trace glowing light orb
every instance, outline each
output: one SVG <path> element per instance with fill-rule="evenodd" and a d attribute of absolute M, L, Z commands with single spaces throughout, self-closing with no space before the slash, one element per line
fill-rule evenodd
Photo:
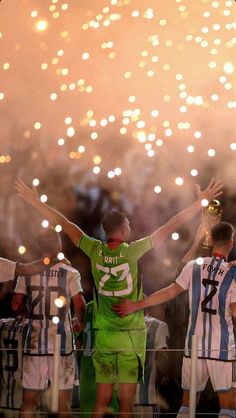
<path fill-rule="evenodd" d="M 45 20 L 40 20 L 36 22 L 36 30 L 40 32 L 41 32 L 45 31 L 48 27 L 48 22 Z"/>
<path fill-rule="evenodd" d="M 194 132 L 194 136 L 196 139 L 200 139 L 202 135 L 200 131 L 196 131 Z"/>
<path fill-rule="evenodd" d="M 199 265 L 202 265 L 204 261 L 205 260 L 201 257 L 199 257 L 196 259 L 196 263 Z"/>
<path fill-rule="evenodd" d="M 65 142 L 64 138 L 59 138 L 58 140 L 58 144 L 59 146 L 63 146 L 65 143 Z"/>
<path fill-rule="evenodd" d="M 31 17 L 34 18 L 38 16 L 38 12 L 35 10 L 31 12 Z"/>
<path fill-rule="evenodd" d="M 121 168 L 118 167 L 114 169 L 114 174 L 117 176 L 119 176 L 122 172 Z"/>
<path fill-rule="evenodd" d="M 47 195 L 44 194 L 40 196 L 40 201 L 44 203 L 47 202 L 48 198 Z"/>
<path fill-rule="evenodd" d="M 50 264 L 50 258 L 49 257 L 45 257 L 43 261 L 46 266 Z"/>
<path fill-rule="evenodd" d="M 97 175 L 98 174 L 99 174 L 101 170 L 99 166 L 95 166 L 94 168 L 93 166 L 93 173 Z"/>
<path fill-rule="evenodd" d="M 107 174 L 108 178 L 110 178 L 110 179 L 114 178 L 115 175 L 113 171 L 110 170 Z"/>
<path fill-rule="evenodd" d="M 48 228 L 49 224 L 48 220 L 43 220 L 42 223 L 42 227 L 44 228 Z"/>
<path fill-rule="evenodd" d="M 183 178 L 179 177 L 178 176 L 175 180 L 176 185 L 179 186 L 183 185 L 184 181 L 183 182 Z"/>
<path fill-rule="evenodd" d="M 213 149 L 209 149 L 208 152 L 208 156 L 210 157 L 214 157 L 216 153 L 217 152 Z"/>
<path fill-rule="evenodd" d="M 227 74 L 232 74 L 234 71 L 234 64 L 233 66 L 232 62 L 228 62 L 230 61 L 224 63 L 224 72 Z"/>
<path fill-rule="evenodd" d="M 36 122 L 34 125 L 34 129 L 37 130 L 39 130 L 41 127 L 41 123 L 40 122 Z"/>
<path fill-rule="evenodd" d="M 66 300 L 64 296 L 61 296 L 59 297 L 54 300 L 54 304 L 59 308 L 61 308 L 66 305 Z"/>
<path fill-rule="evenodd" d="M 60 260 L 60 261 L 64 259 L 64 254 L 61 252 L 60 251 L 57 255 L 58 260 Z"/>
<path fill-rule="evenodd" d="M 32 182 L 33 186 L 37 187 L 40 183 L 39 179 L 38 178 L 34 178 Z"/>
<path fill-rule="evenodd" d="M 174 240 L 175 241 L 179 239 L 179 234 L 176 232 L 174 232 L 174 234 L 173 232 L 171 236 L 172 240 Z"/>
<path fill-rule="evenodd" d="M 157 185 L 154 187 L 154 192 L 157 194 L 161 193 L 162 189 L 161 186 Z"/>
<path fill-rule="evenodd" d="M 18 248 L 19 255 L 20 254 L 22 255 L 26 253 L 26 247 L 22 245 L 21 244 Z"/>
<path fill-rule="evenodd" d="M 190 176 L 196 177 L 198 174 L 198 170 L 194 169 L 192 169 L 190 173 L 192 175 Z"/>
<path fill-rule="evenodd" d="M 52 93 L 50 96 L 50 99 L 51 101 L 55 101 L 57 98 L 58 97 L 56 93 Z"/>
<path fill-rule="evenodd" d="M 64 121 L 66 123 L 64 124 L 70 125 L 72 122 L 72 118 L 70 117 L 66 117 Z"/>
<path fill-rule="evenodd" d="M 62 231 L 62 226 L 58 224 L 58 225 L 55 226 L 55 231 L 59 233 L 60 232 Z"/>
<path fill-rule="evenodd" d="M 67 130 L 67 136 L 69 137 L 73 137 L 75 135 L 75 131 L 74 127 L 70 126 Z"/>
<path fill-rule="evenodd" d="M 53 316 L 52 321 L 56 326 L 60 321 L 58 316 Z"/>
<path fill-rule="evenodd" d="M 207 199 L 202 199 L 201 202 L 201 206 L 206 207 L 208 206 L 209 202 Z"/>

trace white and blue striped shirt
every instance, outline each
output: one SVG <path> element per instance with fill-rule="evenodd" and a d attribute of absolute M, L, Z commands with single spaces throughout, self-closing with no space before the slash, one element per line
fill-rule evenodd
<path fill-rule="evenodd" d="M 22 402 L 22 353 L 27 327 L 27 322 L 19 323 L 15 318 L 8 318 L 6 319 L 0 319 L 0 368 L 1 372 L 0 385 L 0 408 L 12 409 L 16 409 L 20 407 Z"/>
<path fill-rule="evenodd" d="M 188 328 L 185 344 L 185 356 L 191 357 L 191 343 L 192 335 L 195 334 L 198 338 L 198 357 L 226 361 L 231 361 L 235 359 L 235 347 L 231 309 L 231 304 L 236 302 L 236 268 L 231 266 L 221 258 L 213 257 L 205 257 L 201 266 L 194 259 L 186 265 L 176 281 L 181 287 L 189 292 L 189 306 L 190 312 Z"/>
<path fill-rule="evenodd" d="M 137 384 L 137 386 L 134 404 L 139 405 L 152 405 L 157 404 L 158 400 L 157 396 L 158 394 L 157 381 L 158 377 L 157 362 L 156 355 L 158 350 L 165 348 L 167 348 L 167 340 L 169 336 L 168 324 L 155 318 L 149 316 L 145 316 L 145 323 L 147 330 L 147 334 L 146 353 L 144 371 L 144 383 Z"/>
<path fill-rule="evenodd" d="M 35 275 L 19 276 L 15 290 L 15 293 L 20 293 L 27 296 L 27 300 L 29 315 L 29 319 L 28 330 L 26 338 L 24 350 L 25 354 L 34 355 L 53 355 L 54 341 L 55 334 L 61 334 L 61 355 L 71 353 L 73 348 L 70 315 L 70 306 L 71 298 L 82 291 L 80 280 L 80 275 L 78 271 L 71 267 L 62 263 L 59 263 L 39 274 Z M 55 299 L 61 296 L 65 297 L 65 303 L 63 307 L 59 308 L 55 305 Z M 59 321 L 57 324 L 52 321 L 53 317 L 58 317 Z"/>

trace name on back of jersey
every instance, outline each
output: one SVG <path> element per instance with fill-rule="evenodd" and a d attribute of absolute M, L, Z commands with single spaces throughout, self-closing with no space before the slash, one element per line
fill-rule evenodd
<path fill-rule="evenodd" d="M 203 270 L 207 270 L 207 272 L 211 273 L 215 272 L 217 274 L 221 276 L 224 274 L 225 270 L 218 267 L 213 267 L 212 265 L 205 263 L 202 268 Z"/>
<path fill-rule="evenodd" d="M 62 277 L 64 274 L 63 270 L 49 269 L 42 272 L 43 276 L 50 277 Z"/>
<path fill-rule="evenodd" d="M 104 256 L 102 250 L 99 252 L 99 256 L 103 258 L 103 262 L 106 264 L 112 264 L 116 265 L 119 264 L 119 263 L 123 257 L 122 253 L 121 255 L 121 252 L 119 256 L 110 257 L 112 256 Z"/>

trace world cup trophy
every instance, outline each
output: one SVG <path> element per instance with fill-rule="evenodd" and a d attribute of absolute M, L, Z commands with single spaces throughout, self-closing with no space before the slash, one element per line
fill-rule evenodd
<path fill-rule="evenodd" d="M 208 206 L 203 209 L 202 218 L 202 224 L 204 225 L 205 229 L 205 233 L 202 240 L 201 245 L 201 247 L 208 250 L 212 248 L 211 232 L 211 228 L 216 224 L 220 222 L 222 215 L 223 210 L 220 203 L 217 199 L 213 199 L 209 204 Z"/>

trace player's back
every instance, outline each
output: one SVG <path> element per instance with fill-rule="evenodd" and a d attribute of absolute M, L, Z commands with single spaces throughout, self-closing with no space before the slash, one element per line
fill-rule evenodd
<path fill-rule="evenodd" d="M 205 257 L 200 265 L 196 261 L 189 263 L 192 270 L 191 279 L 189 283 L 189 298 L 190 314 L 188 332 L 185 348 L 185 354 L 190 355 L 191 339 L 193 334 L 198 336 L 198 357 L 226 360 L 234 359 L 234 339 L 232 318 L 230 306 L 232 302 L 236 301 L 236 287 L 235 283 L 236 277 L 236 269 L 231 267 L 228 263 L 221 258 L 213 257 Z"/>
<path fill-rule="evenodd" d="M 27 328 L 27 321 L 20 323 L 14 318 L 9 318 L 5 319 L 0 319 L 0 368 L 1 372 L 0 387 L 0 408 L 13 409 L 20 407 L 22 399 L 22 351 Z"/>
<path fill-rule="evenodd" d="M 94 328 L 98 329 L 113 330 L 144 329 L 144 317 L 142 311 L 137 311 L 126 317 L 119 317 L 112 309 L 112 305 L 119 302 L 120 298 L 127 298 L 134 301 L 142 299 L 143 295 L 141 282 L 138 277 L 138 259 L 153 247 L 150 237 L 146 237 L 140 240 L 134 241 L 129 244 L 125 242 L 121 242 L 119 246 L 114 248 L 110 247 L 109 243 L 105 243 L 87 236 L 84 234 L 80 241 L 79 247 L 90 257 L 94 284 Z"/>
<path fill-rule="evenodd" d="M 29 326 L 25 346 L 25 350 L 26 354 L 44 355 L 53 354 L 54 337 L 57 332 L 62 336 L 62 355 L 72 351 L 71 321 L 70 320 L 70 304 L 73 293 L 74 280 L 79 274 L 75 269 L 63 263 L 58 263 L 39 274 L 35 275 L 21 276 L 18 280 L 16 288 L 16 293 L 22 293 L 26 295 L 29 314 Z M 58 303 L 55 303 L 56 299 Z"/>

